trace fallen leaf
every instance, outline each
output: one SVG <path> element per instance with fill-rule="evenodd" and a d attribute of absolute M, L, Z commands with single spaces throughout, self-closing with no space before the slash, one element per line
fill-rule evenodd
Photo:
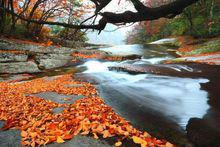
<path fill-rule="evenodd" d="M 63 139 L 68 140 L 73 138 L 73 135 L 69 134 L 65 134 L 67 135 L 64 135 Z"/>
<path fill-rule="evenodd" d="M 139 137 L 135 136 L 132 137 L 134 143 L 139 144 L 141 144 L 145 141 Z"/>
<path fill-rule="evenodd" d="M 119 141 L 115 143 L 115 146 L 118 147 L 122 145 L 122 143 L 123 142 Z"/>
<path fill-rule="evenodd" d="M 28 133 L 25 131 L 21 131 L 21 136 L 24 138 L 28 137 Z"/>
<path fill-rule="evenodd" d="M 107 138 L 107 137 L 111 136 L 111 135 L 108 130 L 106 130 L 102 132 L 103 134 L 103 138 Z"/>
<path fill-rule="evenodd" d="M 56 141 L 57 143 L 61 143 L 66 142 L 59 136 L 58 136 Z"/>
<path fill-rule="evenodd" d="M 88 135 L 89 133 L 89 131 L 85 131 L 80 134 L 82 135 Z"/>
<path fill-rule="evenodd" d="M 168 142 L 164 145 L 167 147 L 174 147 L 174 145 L 169 142 Z"/>
<path fill-rule="evenodd" d="M 98 139 L 99 138 L 96 133 L 93 133 L 93 137 L 96 139 Z"/>
<path fill-rule="evenodd" d="M 30 132 L 30 136 L 33 138 L 34 138 L 38 135 L 37 134 L 36 132 L 32 132 L 31 134 Z"/>

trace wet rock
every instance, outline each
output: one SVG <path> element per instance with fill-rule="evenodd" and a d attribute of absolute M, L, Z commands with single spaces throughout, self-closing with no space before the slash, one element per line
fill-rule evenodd
<path fill-rule="evenodd" d="M 123 55 L 122 60 L 130 60 L 141 59 L 142 56 L 141 55 L 137 55 L 133 54 L 135 55 L 130 55 L 124 56 Z"/>
<path fill-rule="evenodd" d="M 112 146 L 107 143 L 107 142 L 95 139 L 91 137 L 85 136 L 80 136 L 78 135 L 76 136 L 72 139 L 61 144 L 55 143 L 53 143 L 46 146 L 50 147 L 108 147 Z"/>
<path fill-rule="evenodd" d="M 24 54 L 20 54 L 6 53 L 0 53 L 0 62 L 23 62 L 27 61 L 28 57 L 28 56 Z"/>
<path fill-rule="evenodd" d="M 58 108 L 55 108 L 51 111 L 55 114 L 62 113 L 65 108 L 63 107 L 56 107 Z"/>
<path fill-rule="evenodd" d="M 202 119 L 196 118 L 191 118 L 189 121 L 187 126 L 186 127 L 187 135 L 188 137 L 192 142 L 194 144 L 197 146 L 201 146 L 206 147 L 214 146 L 216 147 L 220 146 L 219 142 L 220 138 L 220 132 L 218 131 L 211 125 L 206 121 Z"/>
<path fill-rule="evenodd" d="M 0 128 L 2 128 L 4 124 L 4 121 L 0 121 Z"/>
<path fill-rule="evenodd" d="M 135 74 L 150 73 L 154 74 L 171 76 L 184 77 L 204 77 L 208 78 L 213 77 L 214 74 L 216 78 L 219 77 L 220 77 L 219 72 L 220 67 L 216 65 L 210 66 L 210 65 L 191 63 L 187 63 L 189 64 L 154 64 L 156 65 L 148 64 L 134 64 L 136 65 L 128 64 L 120 64 L 116 66 L 113 66 L 109 67 L 109 70 L 116 71 L 120 71 L 127 72 L 131 74 Z"/>
<path fill-rule="evenodd" d="M 16 62 L 4 63 L 0 63 L 0 73 L 36 73 L 41 71 L 38 68 L 37 64 L 31 61 L 27 61 L 29 62 Z"/>
<path fill-rule="evenodd" d="M 75 101 L 84 97 L 85 96 L 79 95 L 69 95 L 59 94 L 55 92 L 41 92 L 43 93 L 32 94 L 35 96 L 40 97 L 46 100 L 50 100 L 57 103 L 64 104 L 71 104 Z"/>
<path fill-rule="evenodd" d="M 0 146 L 3 147 L 21 147 L 21 142 L 20 144 L 21 140 L 20 131 L 18 130 L 16 130 L 12 129 L 14 130 L 0 131 Z"/>

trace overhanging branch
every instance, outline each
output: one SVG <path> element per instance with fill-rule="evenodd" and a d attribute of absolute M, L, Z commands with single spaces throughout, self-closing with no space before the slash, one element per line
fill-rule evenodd
<path fill-rule="evenodd" d="M 30 23 L 34 23 L 42 25 L 46 24 L 47 25 L 56 25 L 65 27 L 69 28 L 78 29 L 90 29 L 103 30 L 105 27 L 106 23 L 104 23 L 105 21 L 104 22 L 102 18 L 97 25 L 76 25 L 64 23 L 58 22 L 46 21 L 40 20 L 28 19 L 11 11 L 11 10 L 4 8 L 3 10 L 7 12 L 24 21 L 26 21 Z"/>
<path fill-rule="evenodd" d="M 200 0 L 177 0 L 171 3 L 154 8 L 150 8 L 145 6 L 138 0 L 131 0 L 133 4 L 137 10 L 137 12 L 126 11 L 122 13 L 117 13 L 107 12 L 99 13 L 102 17 L 98 23 L 99 24 L 92 25 L 86 25 L 82 24 L 78 25 L 66 24 L 68 23 L 54 22 L 46 21 L 29 19 L 25 18 L 24 17 L 13 12 L 8 9 L 2 8 L 6 12 L 11 14 L 20 19 L 31 23 L 53 25 L 63 26 L 64 27 L 78 29 L 92 29 L 99 30 L 99 32 L 104 29 L 107 23 L 118 24 L 123 24 L 136 22 L 149 20 L 153 20 L 158 19 L 162 17 L 169 18 L 173 17 L 181 13 L 185 8 Z M 96 6 L 101 5 L 101 3 L 106 0 L 91 0 L 97 2 Z M 107 2 L 103 3 L 102 9 L 104 5 L 104 4 L 108 4 L 111 0 L 107 0 Z"/>

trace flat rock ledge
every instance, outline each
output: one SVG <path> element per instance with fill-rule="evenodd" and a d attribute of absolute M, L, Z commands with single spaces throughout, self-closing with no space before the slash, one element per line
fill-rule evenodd
<path fill-rule="evenodd" d="M 14 74 L 19 73 L 33 73 L 40 72 L 40 70 L 38 68 L 37 64 L 31 61 L 27 61 L 29 62 L 14 62 L 4 63 L 0 63 L 0 73 L 10 73 Z"/>
<path fill-rule="evenodd" d="M 31 44 L 19 43 L 9 40 L 0 38 L 0 74 L 9 73 L 7 74 L 24 73 L 36 73 L 41 72 L 48 69 L 52 69 L 62 67 L 66 65 L 72 60 L 72 56 L 71 55 L 72 53 L 77 51 L 77 49 L 64 47 L 50 46 L 33 45 Z"/>
<path fill-rule="evenodd" d="M 20 144 L 21 140 L 20 131 L 15 129 L 11 129 L 11 130 L 2 131 L 0 130 L 0 146 L 3 147 L 21 147 L 21 142 Z M 3 121 L 0 121 L 0 129 L 3 127 L 4 123 Z"/>

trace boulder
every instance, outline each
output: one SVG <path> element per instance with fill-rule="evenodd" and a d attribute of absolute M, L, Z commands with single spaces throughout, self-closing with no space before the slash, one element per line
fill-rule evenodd
<path fill-rule="evenodd" d="M 0 54 L 0 62 L 23 62 L 27 61 L 28 57 L 27 55 L 23 54 L 17 54 L 6 52 L 5 53 L 3 52 L 1 53 Z"/>
<path fill-rule="evenodd" d="M 13 73 L 11 74 L 20 73 L 36 73 L 41 71 L 38 68 L 37 64 L 31 61 L 27 61 L 29 62 L 14 62 L 4 63 L 0 63 L 0 73 Z"/>
<path fill-rule="evenodd" d="M 37 54 L 35 60 L 36 58 L 36 60 L 39 64 L 40 67 L 44 69 L 51 69 L 61 67 L 66 65 L 72 58 L 69 54 Z"/>
<path fill-rule="evenodd" d="M 208 147 L 213 146 L 214 147 L 220 146 L 219 144 L 220 136 L 220 132 L 216 130 L 213 126 L 209 124 L 206 120 L 197 118 L 191 118 L 189 121 L 187 126 L 186 127 L 187 135 L 191 142 L 197 146 Z"/>
<path fill-rule="evenodd" d="M 60 67 L 65 66 L 68 62 L 68 60 L 53 59 L 40 59 L 38 60 L 39 64 L 39 68 L 40 67 L 43 69 L 51 69 Z"/>

